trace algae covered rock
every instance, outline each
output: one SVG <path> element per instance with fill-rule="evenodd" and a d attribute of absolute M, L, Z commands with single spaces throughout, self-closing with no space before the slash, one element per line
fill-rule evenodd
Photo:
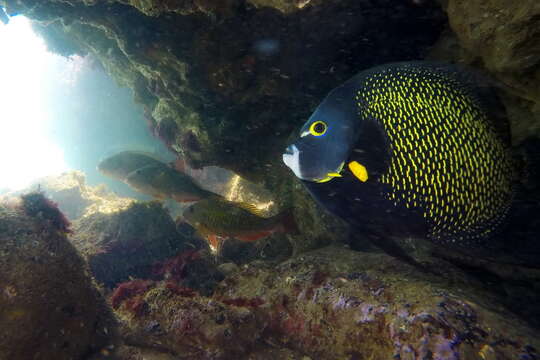
<path fill-rule="evenodd" d="M 540 345 L 536 331 L 499 303 L 499 295 L 486 290 L 481 281 L 468 278 L 466 273 L 441 260 L 441 272 L 426 273 L 384 254 L 354 252 L 344 248 L 329 247 L 309 252 L 279 264 L 255 262 L 229 274 L 211 297 L 203 297 L 192 291 L 164 282 L 140 285 L 134 298 L 125 297 L 117 309 L 122 322 L 122 334 L 128 344 L 143 348 L 150 347 L 185 358 L 240 359 L 264 359 L 261 354 L 274 353 L 276 359 L 301 359 L 298 354 L 314 359 L 413 359 L 417 358 L 450 359 L 535 359 Z M 144 304 L 143 311 L 134 311 L 133 304 Z"/>
<path fill-rule="evenodd" d="M 7 201 L 11 199 L 16 200 L 18 196 L 37 190 L 41 192 L 58 205 L 58 207 L 67 218 L 72 221 L 96 213 L 112 213 L 126 208 L 136 200 L 129 198 L 120 197 L 109 191 L 105 185 L 91 186 L 86 183 L 85 173 L 75 170 L 62 173 L 58 175 L 41 178 L 25 189 L 13 192 L 9 192 L 1 196 L 0 200 Z"/>
<path fill-rule="evenodd" d="M 539 344 L 534 329 L 528 327 L 513 314 L 499 305 L 497 297 L 481 289 L 480 284 L 470 281 L 464 272 L 443 263 L 447 273 L 443 276 L 423 273 L 408 265 L 382 254 L 360 253 L 338 248 L 327 248 L 308 253 L 271 268 L 253 266 L 226 280 L 216 292 L 215 298 L 242 298 L 247 296 L 260 298 L 266 304 L 259 307 L 268 320 L 265 334 L 284 346 L 303 351 L 313 358 L 328 359 L 355 357 L 361 359 L 413 358 L 412 353 L 443 359 L 477 359 L 479 351 L 493 351 L 497 359 L 514 359 L 520 356 L 534 356 Z"/>
<path fill-rule="evenodd" d="M 258 321 L 253 312 L 249 308 L 232 307 L 217 301 L 195 295 L 195 293 L 166 284 L 160 284 L 143 294 L 142 300 L 146 305 L 146 313 L 136 316 L 123 305 L 119 310 L 120 318 L 124 320 L 123 335 L 127 344 L 146 347 L 150 344 L 170 352 L 177 354 L 179 358 L 218 359 L 241 358 L 261 335 L 264 328 Z"/>
<path fill-rule="evenodd" d="M 60 210 L 70 219 L 75 219 L 83 215 L 85 209 L 91 202 L 86 194 L 85 179 L 83 173 L 79 171 L 66 172 L 60 176 L 50 177 L 45 178 L 39 181 L 39 186 L 42 191 L 46 192 L 48 197 L 59 204 Z"/>
<path fill-rule="evenodd" d="M 478 2 L 472 2 L 464 0 L 449 0 L 446 8 L 450 26 L 459 40 L 459 45 L 463 48 L 460 61 L 468 63 L 473 63 L 488 70 L 489 74 L 495 77 L 505 85 L 503 96 L 512 124 L 513 138 L 518 142 L 532 135 L 540 136 L 540 2 L 533 0 L 528 0 L 516 2 L 510 2 L 502 0 L 493 0 Z"/>
<path fill-rule="evenodd" d="M 167 258 L 175 256 L 178 252 L 193 247 L 188 244 L 188 239 L 176 231 L 176 225 L 166 209 L 158 202 L 132 203 L 128 208 L 112 213 L 103 213 L 97 212 L 79 219 L 73 224 L 74 233 L 71 239 L 73 243 L 87 259 L 92 273 L 97 280 L 109 287 L 133 277 L 149 277 L 155 264 Z"/>
<path fill-rule="evenodd" d="M 449 0 L 447 8 L 450 25 L 457 35 L 462 46 L 481 58 L 486 68 L 503 79 L 523 96 L 533 100 L 538 100 L 540 96 L 538 84 L 540 79 L 538 71 L 540 67 L 540 44 L 538 40 L 540 36 L 540 3 L 533 0 L 528 0 L 517 2 L 507 2 L 503 0 L 492 0 L 474 3 L 462 0 Z"/>
<path fill-rule="evenodd" d="M 104 302 L 95 288 L 86 270 L 86 264 L 66 237 L 67 226 L 58 216 L 62 214 L 42 194 L 29 194 L 15 207 L 7 208 L 0 206 L 0 358 L 5 359 L 80 359 L 98 350 L 107 344 L 107 336 L 112 335 L 114 327 Z"/>

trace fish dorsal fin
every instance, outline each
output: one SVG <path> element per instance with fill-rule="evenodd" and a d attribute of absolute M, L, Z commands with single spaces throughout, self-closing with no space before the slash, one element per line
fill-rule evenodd
<path fill-rule="evenodd" d="M 258 209 L 254 204 L 243 202 L 233 202 L 235 205 L 249 212 L 254 215 L 261 217 L 264 217 L 262 210 Z"/>

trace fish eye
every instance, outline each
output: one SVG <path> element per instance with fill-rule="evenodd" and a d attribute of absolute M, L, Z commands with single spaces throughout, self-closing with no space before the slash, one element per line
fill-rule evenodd
<path fill-rule="evenodd" d="M 316 122 L 312 123 L 309 129 L 310 134 L 311 134 L 314 136 L 321 136 L 325 134 L 327 130 L 327 126 L 325 122 L 321 121 L 314 121 Z"/>

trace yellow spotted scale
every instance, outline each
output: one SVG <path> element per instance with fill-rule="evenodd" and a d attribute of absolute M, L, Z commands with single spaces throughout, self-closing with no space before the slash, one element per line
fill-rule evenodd
<path fill-rule="evenodd" d="M 380 194 L 396 206 L 419 210 L 429 225 L 427 236 L 432 241 L 450 241 L 471 240 L 489 237 L 506 215 L 513 197 L 513 182 L 515 171 L 508 148 L 482 106 L 479 99 L 469 93 L 467 87 L 445 72 L 435 71 L 428 67 L 403 67 L 389 71 L 379 71 L 365 77 L 355 97 L 360 118 L 373 119 L 381 123 L 387 136 L 390 158 L 388 169 L 377 180 L 389 190 Z"/>

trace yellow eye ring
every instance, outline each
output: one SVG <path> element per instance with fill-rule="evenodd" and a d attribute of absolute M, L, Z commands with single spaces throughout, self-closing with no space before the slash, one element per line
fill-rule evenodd
<path fill-rule="evenodd" d="M 327 130 L 327 126 L 325 122 L 321 121 L 314 121 L 316 122 L 312 123 L 309 129 L 310 134 L 314 136 L 321 136 L 325 134 Z"/>

